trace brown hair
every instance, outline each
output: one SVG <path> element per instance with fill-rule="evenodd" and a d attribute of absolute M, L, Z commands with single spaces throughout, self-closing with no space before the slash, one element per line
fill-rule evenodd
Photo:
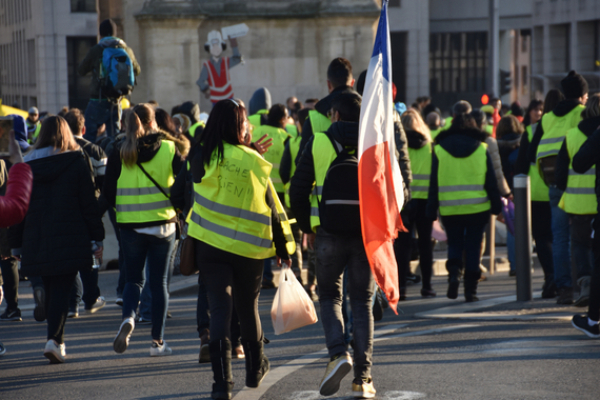
<path fill-rule="evenodd" d="M 78 150 L 79 146 L 74 139 L 73 135 L 65 119 L 59 116 L 51 116 L 43 120 L 38 139 L 32 149 L 34 150 L 52 146 L 55 150 L 59 150 L 60 153 L 69 151 Z"/>
<path fill-rule="evenodd" d="M 83 115 L 80 110 L 76 108 L 72 108 L 64 117 L 70 128 L 73 135 L 78 137 L 82 132 L 85 125 L 85 119 Z"/>
<path fill-rule="evenodd" d="M 127 118 L 127 128 L 125 134 L 125 139 L 120 151 L 121 158 L 126 167 L 132 167 L 137 163 L 138 157 L 137 142 L 138 138 L 145 136 L 151 131 L 151 124 L 155 119 L 155 113 L 154 109 L 146 104 L 137 104 Z"/>
<path fill-rule="evenodd" d="M 500 139 L 504 136 L 511 133 L 519 134 L 519 135 L 523 134 L 524 130 L 523 126 L 515 116 L 511 115 L 503 116 L 496 127 L 496 138 Z"/>
<path fill-rule="evenodd" d="M 595 93 L 589 97 L 586 106 L 581 115 L 583 120 L 595 117 L 600 116 L 600 93 Z"/>
<path fill-rule="evenodd" d="M 405 130 L 411 130 L 417 132 L 427 139 L 428 143 L 432 141 L 430 130 L 423 120 L 420 113 L 413 109 L 409 109 L 402 114 L 401 119 L 402 125 Z"/>

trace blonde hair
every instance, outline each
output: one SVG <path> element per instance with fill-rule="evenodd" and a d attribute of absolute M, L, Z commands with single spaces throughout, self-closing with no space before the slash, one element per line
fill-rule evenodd
<path fill-rule="evenodd" d="M 120 151 L 121 158 L 126 167 L 132 168 L 138 161 L 138 156 L 137 143 L 138 139 L 150 133 L 151 129 L 151 124 L 155 119 L 155 112 L 153 108 L 146 104 L 138 104 L 133 108 L 133 112 L 130 113 L 127 118 L 127 128 L 125 134 L 125 139 Z"/>
<path fill-rule="evenodd" d="M 48 147 L 52 147 L 56 150 L 59 150 L 60 153 L 75 150 L 79 150 L 79 146 L 75 140 L 68 124 L 64 118 L 59 116 L 51 116 L 43 120 L 38 139 L 32 147 L 32 150 Z"/>
<path fill-rule="evenodd" d="M 597 93 L 590 96 L 587 101 L 586 106 L 581 115 L 583 120 L 595 117 L 600 116 L 600 93 Z"/>
<path fill-rule="evenodd" d="M 401 117 L 401 121 L 403 126 L 405 130 L 412 130 L 417 132 L 427 139 L 428 143 L 432 141 L 430 130 L 423 120 L 420 114 L 417 110 L 411 108 L 403 113 Z"/>
<path fill-rule="evenodd" d="M 496 138 L 499 139 L 506 135 L 511 133 L 515 133 L 520 135 L 524 133 L 524 129 L 523 126 L 515 116 L 511 115 L 503 116 L 496 127 Z"/>

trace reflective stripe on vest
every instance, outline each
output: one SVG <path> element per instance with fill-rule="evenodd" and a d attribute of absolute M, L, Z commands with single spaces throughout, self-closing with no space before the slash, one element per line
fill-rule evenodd
<path fill-rule="evenodd" d="M 117 223 L 140 223 L 172 220 L 176 214 L 170 201 L 137 166 L 127 167 L 122 162 L 121 173 L 117 182 L 116 210 Z M 176 153 L 175 145 L 172 141 L 163 140 L 160 149 L 150 161 L 142 163 L 143 168 L 161 185 L 167 193 L 175 181 L 172 169 L 172 162 Z"/>
<path fill-rule="evenodd" d="M 291 163 L 290 174 L 288 183 L 284 185 L 285 194 L 285 198 L 284 198 L 286 206 L 290 209 L 290 202 L 289 191 L 291 184 L 292 177 L 294 176 L 296 168 L 295 160 L 298 154 L 300 146 L 301 139 L 300 135 L 289 140 L 289 148 L 291 159 Z"/>
<path fill-rule="evenodd" d="M 201 182 L 194 184 L 194 203 L 189 220 L 188 234 L 195 238 L 221 250 L 245 257 L 256 259 L 266 259 L 275 255 L 271 223 L 271 209 L 266 202 L 265 195 L 268 187 L 272 187 L 269 177 L 272 166 L 255 151 L 244 146 L 234 146 L 223 142 L 224 149 L 222 162 L 216 162 L 216 151 L 212 156 L 211 161 Z M 286 217 L 282 221 L 282 227 L 287 238 L 292 232 Z M 286 215 L 276 195 L 272 197 L 276 204 L 278 215 Z M 286 248 L 295 250 L 295 243 L 292 236 L 292 245 L 288 243 Z"/>
<path fill-rule="evenodd" d="M 199 121 L 191 126 L 188 130 L 189 135 L 193 138 L 195 138 L 195 133 L 197 128 L 201 126 L 204 127 L 205 127 L 205 123 L 201 121 Z"/>
<path fill-rule="evenodd" d="M 248 117 L 248 119 L 250 123 L 253 127 L 255 129 L 260 126 L 261 126 L 261 116 L 268 113 L 268 110 L 262 109 L 264 110 L 259 110 L 257 113 L 252 115 Z"/>
<path fill-rule="evenodd" d="M 577 126 L 581 119 L 581 113 L 584 108 L 584 105 L 578 105 L 567 114 L 563 116 L 559 117 L 554 114 L 554 112 L 550 112 L 542 116 L 541 122 L 544 133 L 540 141 L 537 151 L 536 161 L 539 166 L 539 160 L 546 157 L 558 155 L 566 134 L 569 130 Z"/>
<path fill-rule="evenodd" d="M 535 163 L 531 163 L 528 174 L 530 178 L 531 201 L 540 201 L 549 202 L 549 188 L 545 183 Z M 532 128 L 537 127 L 537 123 L 534 125 L 530 125 L 526 127 L 527 132 L 529 141 L 531 144 L 535 130 Z"/>
<path fill-rule="evenodd" d="M 207 70 L 208 74 L 208 79 L 207 79 L 210 89 L 210 100 L 214 103 L 221 100 L 233 98 L 234 94 L 232 89 L 230 76 L 229 73 L 229 64 L 230 60 L 229 57 L 222 57 L 219 66 L 221 70 L 217 71 L 216 67 L 210 60 L 204 61 L 204 66 Z"/>
<path fill-rule="evenodd" d="M 577 174 L 573 169 L 573 159 L 575 155 L 588 138 L 577 126 L 567 132 L 565 139 L 566 147 L 570 158 L 569 167 L 569 171 L 567 183 L 567 187 L 559 203 L 559 207 L 569 214 L 588 215 L 597 213 L 597 199 L 595 191 L 596 181 L 596 166 L 594 166 L 583 174 Z"/>
<path fill-rule="evenodd" d="M 319 211 L 319 203 L 321 199 L 323 185 L 328 169 L 337 156 L 337 154 L 329 137 L 324 133 L 316 133 L 313 138 L 312 151 L 315 176 L 315 186 L 313 190 L 313 193 L 310 198 L 311 202 L 311 226 L 314 232 L 316 232 L 316 228 L 320 226 Z"/>
<path fill-rule="evenodd" d="M 313 134 L 318 133 L 323 133 L 327 131 L 332 124 L 329 118 L 325 116 L 319 112 L 315 110 L 309 110 L 309 118 Z"/>
<path fill-rule="evenodd" d="M 489 210 L 491 205 L 484 187 L 487 168 L 486 147 L 482 144 L 470 156 L 463 158 L 456 158 L 451 155 L 439 145 L 435 145 L 435 152 L 438 159 L 438 173 L 440 214 L 443 216 L 473 214 Z"/>
<path fill-rule="evenodd" d="M 427 199 L 429 190 L 432 158 L 432 148 L 430 144 L 428 144 L 419 149 L 408 148 L 413 180 L 410 186 L 411 194 L 411 198 L 418 199 Z"/>
<path fill-rule="evenodd" d="M 279 172 L 280 164 L 285 146 L 285 141 L 289 138 L 289 134 L 285 130 L 275 127 L 267 125 L 260 125 L 253 133 L 253 141 L 255 141 L 265 134 L 272 139 L 272 145 L 264 155 L 264 158 L 272 164 L 272 168 L 270 176 L 277 193 L 284 193 L 284 187 Z"/>

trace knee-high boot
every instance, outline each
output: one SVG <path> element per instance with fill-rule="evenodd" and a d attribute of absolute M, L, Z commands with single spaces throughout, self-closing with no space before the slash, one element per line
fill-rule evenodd
<path fill-rule="evenodd" d="M 466 302 L 472 302 L 480 300 L 476 297 L 478 282 L 481 276 L 481 270 L 477 269 L 479 270 L 473 272 L 469 271 L 465 272 L 464 283 L 464 293 Z"/>
<path fill-rule="evenodd" d="M 212 399 L 227 400 L 232 399 L 233 382 L 231 368 L 231 343 L 228 338 L 223 340 L 215 341 L 211 341 L 209 345 L 210 351 L 210 357 L 215 381 L 211 395 Z"/>
<path fill-rule="evenodd" d="M 246 368 L 246 386 L 253 388 L 257 388 L 270 370 L 270 364 L 268 358 L 264 355 L 263 348 L 264 344 L 262 340 L 257 341 L 243 341 L 243 345 L 245 354 Z"/>
<path fill-rule="evenodd" d="M 446 268 L 448 272 L 448 284 L 447 297 L 450 299 L 455 299 L 458 297 L 458 293 L 460 282 L 460 275 L 462 267 L 462 259 L 448 259 L 446 263 Z"/>

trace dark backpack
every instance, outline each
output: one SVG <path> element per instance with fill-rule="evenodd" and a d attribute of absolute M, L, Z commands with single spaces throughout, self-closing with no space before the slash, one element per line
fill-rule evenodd
<path fill-rule="evenodd" d="M 322 195 L 319 204 L 319 215 L 321 227 L 329 233 L 350 236 L 361 235 L 361 226 L 359 202 L 358 175 L 358 159 L 356 155 L 356 147 L 344 148 L 334 140 L 330 138 L 336 151 L 337 155 L 327 171 L 322 190 Z"/>
<path fill-rule="evenodd" d="M 131 59 L 125 48 L 115 47 L 119 42 L 113 41 L 106 44 L 101 44 L 103 48 L 102 59 L 99 75 L 101 95 L 106 98 L 117 98 L 128 95 L 131 93 L 135 84 L 135 78 Z"/>

